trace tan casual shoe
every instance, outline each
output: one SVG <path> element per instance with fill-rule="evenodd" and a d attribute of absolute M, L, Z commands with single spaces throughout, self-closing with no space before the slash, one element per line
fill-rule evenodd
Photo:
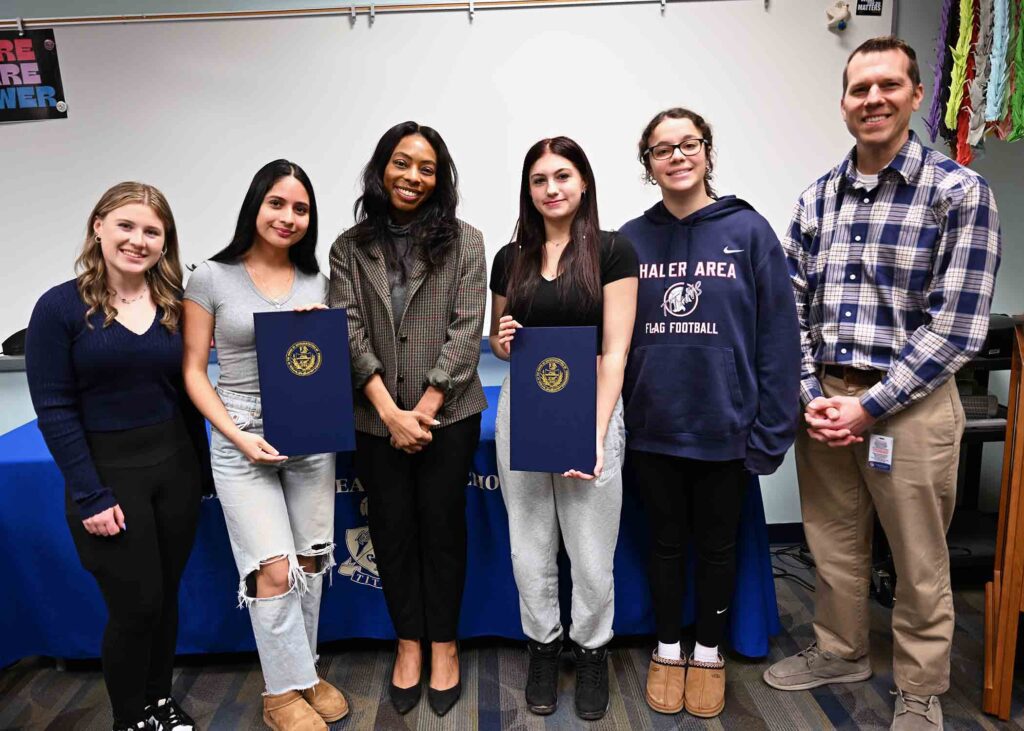
<path fill-rule="evenodd" d="M 924 696 L 911 694 L 897 688 L 893 722 L 890 727 L 891 731 L 937 731 L 943 729 L 943 715 L 939 699 L 936 695 Z"/>
<path fill-rule="evenodd" d="M 720 653 L 717 662 L 712 663 L 697 661 L 691 656 L 687 668 L 685 684 L 685 708 L 692 715 L 704 718 L 711 718 L 721 713 L 725 704 L 725 676 L 724 661 Z"/>
<path fill-rule="evenodd" d="M 293 690 L 279 694 L 263 696 L 263 721 L 274 731 L 327 731 L 327 725 L 317 712 L 307 703 L 300 691 Z"/>
<path fill-rule="evenodd" d="M 763 678 L 767 684 L 774 688 L 785 691 L 806 690 L 828 684 L 857 682 L 868 679 L 872 673 L 867 655 L 856 660 L 846 660 L 818 647 L 817 643 L 813 643 L 804 650 L 775 663 L 764 672 Z"/>
<path fill-rule="evenodd" d="M 324 679 L 320 679 L 316 686 L 302 691 L 302 696 L 306 701 L 319 715 L 324 721 L 329 723 L 337 721 L 345 717 L 349 712 L 349 707 L 347 701 L 342 692 Z"/>
<path fill-rule="evenodd" d="M 646 690 L 646 700 L 651 709 L 659 713 L 668 714 L 678 713 L 684 706 L 684 689 L 686 669 L 686 661 L 685 656 L 678 660 L 663 658 L 654 651 L 649 667 Z"/>

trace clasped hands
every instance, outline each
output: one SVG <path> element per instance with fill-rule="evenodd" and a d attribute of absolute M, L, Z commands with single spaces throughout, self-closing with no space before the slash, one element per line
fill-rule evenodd
<path fill-rule="evenodd" d="M 875 423 L 875 418 L 866 411 L 858 398 L 846 396 L 836 396 L 829 398 L 818 396 L 808 404 L 804 413 L 804 418 L 809 427 L 807 431 L 809 436 L 816 441 L 826 444 L 831 447 L 842 447 L 863 442 L 863 435 Z"/>
<path fill-rule="evenodd" d="M 408 454 L 414 454 L 420 451 L 430 443 L 432 439 L 431 428 L 440 424 L 433 416 L 420 410 L 403 410 L 397 409 L 384 420 L 390 434 L 390 443 L 393 448 L 400 449 Z"/>

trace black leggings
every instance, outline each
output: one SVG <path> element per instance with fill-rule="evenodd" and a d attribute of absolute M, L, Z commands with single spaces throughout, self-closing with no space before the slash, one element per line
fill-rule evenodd
<path fill-rule="evenodd" d="M 355 470 L 368 495 L 368 522 L 387 607 L 398 637 L 402 639 L 427 639 L 437 642 L 456 640 L 466 566 L 466 490 L 473 457 L 479 440 L 481 417 L 478 413 L 443 428 L 432 429 L 432 442 L 419 453 L 411 455 L 391 447 L 388 439 L 356 431 Z"/>
<path fill-rule="evenodd" d="M 680 618 L 685 584 L 684 577 L 685 551 L 688 535 L 693 535 L 697 553 L 696 577 L 696 641 L 707 647 L 717 647 L 723 639 L 736 576 L 736 534 L 749 477 L 741 460 L 717 462 L 700 461 L 660 454 L 630 450 L 630 462 L 646 504 L 652 535 L 652 549 L 649 570 L 658 641 L 669 645 L 680 641 Z"/>
<path fill-rule="evenodd" d="M 157 425 L 116 432 L 88 434 L 89 447 L 102 482 L 112 490 L 124 514 L 126 530 L 112 537 L 89 535 L 74 504 L 67 498 L 66 516 L 82 565 L 96 578 L 110 616 L 103 635 L 101 654 L 103 671 L 116 723 L 134 724 L 143 719 L 145 706 L 170 695 L 178 619 L 178 585 L 194 542 L 201 498 L 201 475 L 196 455 L 180 418 Z"/>

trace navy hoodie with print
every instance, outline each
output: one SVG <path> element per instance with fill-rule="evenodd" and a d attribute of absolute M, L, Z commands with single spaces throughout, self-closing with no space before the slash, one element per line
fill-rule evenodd
<path fill-rule="evenodd" d="M 799 416 L 800 343 L 794 298 L 782 247 L 767 221 L 745 202 L 733 196 L 726 196 L 680 220 L 659 203 L 620 229 L 634 245 L 640 264 L 638 306 L 623 391 L 629 448 L 706 461 L 742 460 L 752 474 L 774 473 L 793 442 Z"/>

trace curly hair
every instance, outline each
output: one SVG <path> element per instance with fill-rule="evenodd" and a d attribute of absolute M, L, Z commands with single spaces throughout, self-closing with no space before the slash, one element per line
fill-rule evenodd
<path fill-rule="evenodd" d="M 650 138 L 659 124 L 667 118 L 676 119 L 689 119 L 700 132 L 705 141 L 706 163 L 706 168 L 703 182 L 706 194 L 712 198 L 718 198 L 713 186 L 714 178 L 713 172 L 715 162 L 713 138 L 713 133 L 711 127 L 702 116 L 691 110 L 680 107 L 674 107 L 662 111 L 657 114 L 648 122 L 641 135 L 638 145 L 638 159 L 644 168 L 644 181 L 651 184 L 655 183 L 651 170 L 650 161 L 646 153 L 649 146 Z"/>
<path fill-rule="evenodd" d="M 87 327 L 92 328 L 90 317 L 101 309 L 104 314 L 103 328 L 109 326 L 117 316 L 118 310 L 110 302 L 114 292 L 109 284 L 100 241 L 93 231 L 93 225 L 115 209 L 131 204 L 141 204 L 149 207 L 163 223 L 165 235 L 164 253 L 153 267 L 144 273 L 154 303 L 162 310 L 161 325 L 171 332 L 177 332 L 181 316 L 182 273 L 176 227 L 172 213 L 166 198 L 157 188 L 143 183 L 128 181 L 113 186 L 104 193 L 89 215 L 84 243 L 75 265 L 78 293 L 88 308 L 85 316 Z"/>

